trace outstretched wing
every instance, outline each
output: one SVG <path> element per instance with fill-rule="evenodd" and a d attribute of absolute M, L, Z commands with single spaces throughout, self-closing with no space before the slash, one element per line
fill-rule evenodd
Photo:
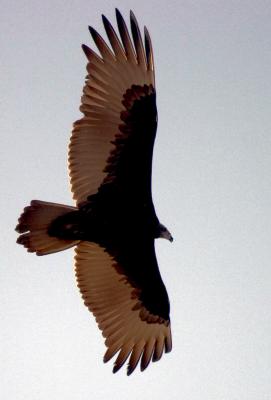
<path fill-rule="evenodd" d="M 90 27 L 90 32 L 102 57 L 83 44 L 83 49 L 88 59 L 87 69 L 88 73 L 83 91 L 82 101 L 80 109 L 84 115 L 82 119 L 75 121 L 69 148 L 69 169 L 73 196 L 78 204 L 87 200 L 88 196 L 94 194 L 102 184 L 118 180 L 119 184 L 127 190 L 133 187 L 142 191 L 150 191 L 152 152 L 157 122 L 153 57 L 151 41 L 147 29 L 144 30 L 145 44 L 144 47 L 138 25 L 132 12 L 130 16 L 133 42 L 120 12 L 116 10 L 117 22 L 121 40 L 118 37 L 109 21 L 103 16 L 104 26 L 113 51 L 108 46 L 102 38 L 94 29 Z"/>
<path fill-rule="evenodd" d="M 154 244 L 152 240 L 152 244 L 145 245 L 140 243 L 132 244 L 124 249 L 107 250 L 94 243 L 82 242 L 76 247 L 76 273 L 78 285 L 85 303 L 93 313 L 105 339 L 105 343 L 108 348 L 104 356 L 105 363 L 119 352 L 114 365 L 113 372 L 118 372 L 129 356 L 127 375 L 132 373 L 141 358 L 141 370 L 145 369 L 151 360 L 156 361 L 160 359 L 164 350 L 168 353 L 172 348 L 169 314 L 169 304 L 166 290 L 160 276 L 155 255 Z"/>

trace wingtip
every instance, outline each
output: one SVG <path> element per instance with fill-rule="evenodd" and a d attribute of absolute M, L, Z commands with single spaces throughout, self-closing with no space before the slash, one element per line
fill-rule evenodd
<path fill-rule="evenodd" d="M 130 10 L 130 18 L 136 19 L 135 18 L 135 16 L 132 10 Z"/>
<path fill-rule="evenodd" d="M 144 364 L 143 365 L 141 361 L 140 367 L 140 371 L 143 372 L 144 372 L 149 365 L 151 360 L 151 357 L 150 360 L 146 363 Z"/>
<path fill-rule="evenodd" d="M 146 26 L 144 26 L 144 34 L 147 36 L 149 36 L 149 34 L 148 30 Z"/>
<path fill-rule="evenodd" d="M 113 373 L 114 374 L 118 372 L 121 367 L 120 366 L 115 364 L 112 371 Z"/>
<path fill-rule="evenodd" d="M 127 376 L 130 376 L 135 370 L 138 364 L 140 358 L 138 358 L 138 360 L 134 363 L 128 364 L 126 374 L 127 372 Z"/>
<path fill-rule="evenodd" d="M 129 376 L 134 372 L 134 368 L 128 366 L 127 369 L 127 373 L 126 371 L 127 376 Z"/>
<path fill-rule="evenodd" d="M 102 16 L 102 20 L 104 24 L 105 24 L 109 22 L 107 18 L 103 13 Z"/>
<path fill-rule="evenodd" d="M 103 14 L 102 15 L 102 19 L 104 27 L 108 35 L 108 31 L 110 30 L 111 24 L 107 17 Z"/>
<path fill-rule="evenodd" d="M 130 20 L 131 28 L 133 28 L 133 24 L 135 26 L 137 26 L 137 22 L 135 16 L 132 11 L 131 9 L 130 12 Z"/>
<path fill-rule="evenodd" d="M 147 27 L 145 25 L 144 28 L 144 32 L 145 42 L 145 46 L 147 43 L 149 51 L 151 51 L 151 41 L 150 34 Z"/>
<path fill-rule="evenodd" d="M 112 357 L 108 355 L 108 351 L 104 354 L 103 358 L 103 362 L 106 363 L 112 358 Z"/>
<path fill-rule="evenodd" d="M 138 28 L 138 23 L 135 15 L 131 9 L 130 11 L 130 19 L 131 25 L 133 25 Z"/>
<path fill-rule="evenodd" d="M 90 34 L 93 36 L 91 37 L 96 36 L 97 32 L 96 31 L 92 26 L 88 26 L 88 29 L 90 33 Z"/>
<path fill-rule="evenodd" d="M 115 10 L 117 22 L 119 23 L 120 21 L 124 21 L 124 19 L 121 13 L 117 7 Z"/>
<path fill-rule="evenodd" d="M 88 29 L 92 37 L 92 38 L 97 45 L 97 39 L 101 37 L 100 36 L 96 29 L 95 30 L 92 26 L 88 26 Z"/>
<path fill-rule="evenodd" d="M 91 51 L 90 53 L 90 49 L 87 45 L 83 44 L 82 43 L 81 47 L 83 51 L 87 58 L 89 58 Z"/>

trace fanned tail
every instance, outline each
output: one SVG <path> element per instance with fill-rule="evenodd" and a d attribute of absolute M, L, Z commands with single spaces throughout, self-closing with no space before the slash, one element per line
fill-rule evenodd
<path fill-rule="evenodd" d="M 38 255 L 46 255 L 64 250 L 76 245 L 80 241 L 76 240 L 66 240 L 51 236 L 48 233 L 48 228 L 54 219 L 72 211 L 76 211 L 77 208 L 60 204 L 59 204 L 36 200 L 32 200 L 30 206 L 25 207 L 24 211 L 19 218 L 18 224 L 16 227 L 16 231 L 21 234 L 17 240 L 17 243 L 21 244 L 26 247 L 28 252 L 34 252 Z"/>

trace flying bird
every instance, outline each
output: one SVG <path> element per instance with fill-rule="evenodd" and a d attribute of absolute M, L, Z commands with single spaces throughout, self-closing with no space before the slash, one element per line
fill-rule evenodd
<path fill-rule="evenodd" d="M 142 372 L 153 361 L 159 360 L 164 352 L 170 352 L 172 347 L 169 298 L 159 271 L 154 244 L 156 238 L 173 239 L 167 228 L 159 222 L 152 199 L 151 182 L 153 149 L 157 126 L 157 114 L 153 52 L 149 31 L 144 27 L 144 43 L 134 14 L 130 12 L 131 37 L 121 13 L 116 9 L 116 15 L 119 37 L 106 17 L 101 16 L 111 49 L 93 27 L 88 28 L 99 51 L 99 55 L 86 45 L 81 46 L 87 58 L 87 75 L 82 95 L 80 109 L 83 114 L 82 118 L 74 123 L 69 146 L 69 168 L 71 187 L 76 207 L 36 200 L 24 209 L 16 228 L 20 235 L 17 242 L 38 255 L 45 255 L 61 251 L 75 246 L 75 270 L 77 282 L 85 304 L 94 315 L 104 337 L 107 350 L 104 356 L 104 363 L 117 354 L 112 372 L 117 372 L 128 359 L 127 374 L 131 374 L 139 362 Z"/>

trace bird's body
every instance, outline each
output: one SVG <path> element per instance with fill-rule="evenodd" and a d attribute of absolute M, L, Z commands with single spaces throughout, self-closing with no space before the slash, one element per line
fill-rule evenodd
<path fill-rule="evenodd" d="M 140 206 L 129 199 L 121 201 L 118 195 L 114 193 L 114 188 L 108 187 L 103 190 L 96 195 L 92 195 L 92 199 L 79 207 L 78 210 L 72 211 L 57 218 L 51 223 L 48 229 L 49 236 L 55 237 L 59 237 L 60 239 L 92 241 L 102 245 L 115 241 L 115 242 L 125 240 L 127 236 L 131 239 L 137 239 L 143 236 L 152 240 L 159 237 L 159 229 L 160 225 L 152 203 L 143 203 Z"/>
<path fill-rule="evenodd" d="M 161 278 L 155 254 L 154 239 L 162 237 L 172 240 L 170 233 L 158 220 L 153 203 L 151 189 L 152 157 L 157 125 L 156 97 L 152 49 L 149 34 L 145 28 L 145 49 L 135 18 L 131 12 L 131 24 L 134 48 L 122 16 L 117 10 L 117 20 L 122 44 L 119 40 L 109 21 L 103 16 L 105 28 L 113 49 L 113 53 L 94 29 L 89 29 L 103 58 L 84 45 L 83 47 L 89 61 L 88 74 L 80 108 L 84 115 L 82 119 L 75 122 L 69 149 L 69 164 L 72 188 L 78 206 L 74 207 L 34 200 L 24 211 L 19 220 L 17 231 L 22 234 L 17 241 L 31 252 L 44 255 L 76 246 L 76 277 L 85 303 L 94 314 L 106 340 L 107 351 L 103 360 L 107 361 L 119 351 L 114 369 L 114 373 L 121 367 L 130 354 L 128 373 L 132 373 L 141 357 L 141 370 L 145 369 L 151 360 L 156 361 L 161 357 L 163 350 L 171 351 L 171 339 L 168 296 Z"/>

